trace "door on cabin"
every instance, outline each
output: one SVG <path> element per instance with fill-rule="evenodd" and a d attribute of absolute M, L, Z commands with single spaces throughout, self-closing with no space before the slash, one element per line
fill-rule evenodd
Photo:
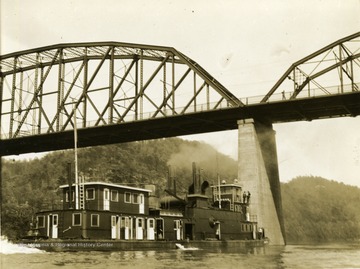
<path fill-rule="evenodd" d="M 147 219 L 147 240 L 155 240 L 155 219 L 151 218 Z"/>
<path fill-rule="evenodd" d="M 129 217 L 121 217 L 121 238 L 122 238 L 126 240 L 130 239 L 129 238 L 129 226 L 130 224 Z"/>
<path fill-rule="evenodd" d="M 110 200 L 109 189 L 105 188 L 104 191 L 104 197 L 103 206 L 103 210 L 110 210 Z"/>
<path fill-rule="evenodd" d="M 47 237 L 51 238 L 50 237 L 51 232 L 52 234 L 52 228 L 51 230 L 52 226 L 51 224 L 52 222 L 52 215 L 49 214 L 47 217 L 46 227 L 47 231 L 47 235 L 46 233 Z"/>
<path fill-rule="evenodd" d="M 156 236 L 157 240 L 163 240 L 165 238 L 164 229 L 164 219 L 160 218 L 159 218 L 157 219 L 156 220 Z"/>
<path fill-rule="evenodd" d="M 174 223 L 175 239 L 178 240 L 183 240 L 182 222 L 181 220 L 180 220 L 175 220 Z"/>
<path fill-rule="evenodd" d="M 120 227 L 121 225 L 121 218 L 118 216 L 113 215 L 112 217 L 111 215 L 111 239 L 120 239 L 121 237 Z"/>
<path fill-rule="evenodd" d="M 145 195 L 141 194 L 139 196 L 139 214 L 144 214 L 145 212 L 145 207 L 144 196 Z"/>
<path fill-rule="evenodd" d="M 51 227 L 52 232 L 51 237 L 54 238 L 58 238 L 58 214 L 53 214 L 52 217 L 52 222 L 51 220 L 52 229 Z"/>
<path fill-rule="evenodd" d="M 136 218 L 136 239 L 139 240 L 143 240 L 143 236 L 144 224 L 144 219 L 142 218 Z"/>

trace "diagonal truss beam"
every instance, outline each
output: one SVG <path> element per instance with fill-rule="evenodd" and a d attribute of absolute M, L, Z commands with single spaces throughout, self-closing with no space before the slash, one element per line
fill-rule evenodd
<path fill-rule="evenodd" d="M 43 84 L 45 81 L 58 56 L 60 52 L 60 50 L 57 50 L 51 62 L 51 65 L 48 66 L 46 73 L 45 73 L 43 78 L 41 78 L 41 80 L 40 84 L 35 90 L 32 100 L 26 110 L 24 115 L 21 120 L 18 127 L 13 136 L 16 137 L 20 131 L 20 130 L 26 119 L 31 109 L 37 98 L 37 96 L 42 88 Z"/>
<path fill-rule="evenodd" d="M 63 126 L 62 131 L 64 131 L 67 125 L 68 125 L 72 118 L 74 113 L 74 110 L 78 108 L 79 105 L 83 100 L 87 94 L 87 92 L 93 82 L 95 78 L 105 61 L 107 57 L 110 52 L 111 48 L 108 48 L 106 52 L 98 65 L 92 76 L 90 80 L 84 89 L 83 92 L 79 98 L 76 102 L 74 106 L 74 109 L 70 112 L 69 116 Z"/>
<path fill-rule="evenodd" d="M 354 34 L 341 39 L 330 44 L 300 60 L 291 65 L 288 69 L 263 98 L 260 103 L 268 102 L 270 98 L 281 86 L 288 78 L 290 79 L 292 75 L 299 66 L 309 63 L 312 60 L 325 54 L 315 67 L 315 69 L 318 69 L 320 64 L 324 62 L 329 53 L 337 47 L 339 47 L 340 52 L 342 48 L 346 53 L 347 57 L 328 67 L 316 73 L 316 75 L 308 76 L 302 84 L 298 85 L 294 77 L 294 92 L 291 97 L 293 99 L 303 90 L 306 85 L 316 77 L 323 75 L 332 70 L 338 68 L 342 69 L 342 65 L 348 62 L 355 62 L 359 59 L 359 54 L 356 49 L 351 53 L 350 49 L 346 49 L 345 43 L 359 43 L 360 31 Z M 342 88 L 342 84 L 340 81 L 341 86 Z M 354 82 L 351 83 L 354 85 Z"/>

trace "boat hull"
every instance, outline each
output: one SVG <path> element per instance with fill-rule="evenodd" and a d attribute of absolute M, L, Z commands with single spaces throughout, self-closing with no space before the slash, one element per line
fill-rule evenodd
<path fill-rule="evenodd" d="M 177 249 L 176 244 L 180 244 L 185 248 L 182 250 L 197 248 L 201 250 L 223 248 L 241 248 L 245 249 L 251 247 L 260 247 L 267 244 L 267 240 L 206 240 L 184 241 L 139 241 L 131 240 L 133 241 L 121 240 L 56 240 L 48 239 L 50 240 L 28 241 L 20 241 L 16 243 L 29 247 L 35 248 L 50 252 L 79 251 L 124 251 L 147 250 L 160 250 Z"/>

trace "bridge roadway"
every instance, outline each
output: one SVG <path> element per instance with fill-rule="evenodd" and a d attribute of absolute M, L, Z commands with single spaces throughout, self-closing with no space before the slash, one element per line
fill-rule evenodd
<path fill-rule="evenodd" d="M 242 119 L 251 118 L 264 123 L 277 123 L 299 121 L 310 121 L 318 119 L 341 117 L 347 116 L 354 117 L 360 115 L 360 92 L 353 92 L 341 94 L 309 98 L 297 99 L 267 103 L 261 103 L 237 107 L 227 108 L 223 109 L 161 118 L 157 118 L 125 123 L 78 129 L 78 147 L 84 147 L 161 138 L 218 131 L 238 129 L 237 121 Z M 58 150 L 72 148 L 74 141 L 74 135 L 72 130 L 62 132 L 0 140 L 0 156 L 14 155 L 33 152 L 40 152 Z"/>

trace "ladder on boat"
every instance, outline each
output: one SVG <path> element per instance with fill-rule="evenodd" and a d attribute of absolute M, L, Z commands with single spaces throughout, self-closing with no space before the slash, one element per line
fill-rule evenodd
<path fill-rule="evenodd" d="M 85 209 L 85 195 L 84 191 L 85 193 L 84 186 L 84 176 L 80 176 L 79 179 L 79 209 Z"/>

